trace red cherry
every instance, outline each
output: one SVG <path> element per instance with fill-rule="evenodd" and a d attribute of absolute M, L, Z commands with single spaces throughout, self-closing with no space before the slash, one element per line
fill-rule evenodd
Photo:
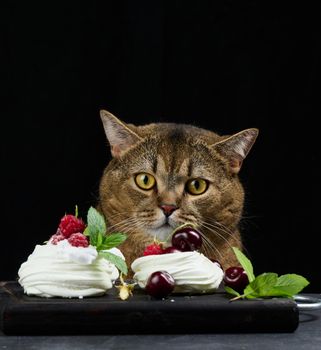
<path fill-rule="evenodd" d="M 237 291 L 237 292 L 242 293 L 245 287 L 248 285 L 249 281 L 248 277 L 245 271 L 242 267 L 229 267 L 225 272 L 224 279 L 225 285 L 230 287 Z"/>
<path fill-rule="evenodd" d="M 169 247 L 168 247 L 163 250 L 163 254 L 174 253 L 182 252 L 176 248 L 172 246 L 171 246 Z"/>
<path fill-rule="evenodd" d="M 187 227 L 180 229 L 173 234 L 172 239 L 172 246 L 180 250 L 181 251 L 194 251 L 200 249 L 202 245 L 202 238 L 200 233 L 194 229 L 190 227 Z"/>
<path fill-rule="evenodd" d="M 153 273 L 152 273 L 148 279 L 146 284 L 145 291 L 150 295 L 156 298 L 164 298 L 168 296 L 174 289 L 175 285 L 175 281 L 174 279 L 168 272 L 164 271 L 157 271 Z"/>

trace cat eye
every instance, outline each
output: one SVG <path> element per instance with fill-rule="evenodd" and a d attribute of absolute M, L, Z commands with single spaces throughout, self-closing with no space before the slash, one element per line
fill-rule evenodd
<path fill-rule="evenodd" d="M 155 178 L 151 175 L 146 173 L 140 173 L 135 176 L 135 182 L 138 187 L 144 190 L 149 190 L 153 188 L 155 186 L 156 182 Z"/>
<path fill-rule="evenodd" d="M 189 180 L 186 184 L 186 191 L 191 194 L 194 195 L 198 195 L 202 194 L 207 190 L 208 186 L 208 181 L 205 180 L 200 178 L 196 178 L 196 179 Z"/>

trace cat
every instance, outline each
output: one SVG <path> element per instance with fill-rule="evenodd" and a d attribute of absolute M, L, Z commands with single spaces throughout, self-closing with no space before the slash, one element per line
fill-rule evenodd
<path fill-rule="evenodd" d="M 258 128 L 247 129 L 231 136 L 222 136 L 210 131 L 189 125 L 170 123 L 156 123 L 140 126 L 126 124 L 109 112 L 102 110 L 100 114 L 113 157 L 105 169 L 100 182 L 98 210 L 104 215 L 110 230 L 127 233 L 128 238 L 120 247 L 126 258 L 129 267 L 135 258 L 143 255 L 144 248 L 153 242 L 155 238 L 160 241 L 165 240 L 175 228 L 185 223 L 193 223 L 202 234 L 203 242 L 201 252 L 209 258 L 218 260 L 224 268 L 239 265 L 231 248 L 233 246 L 242 249 L 242 242 L 238 227 L 242 214 L 244 199 L 244 191 L 238 177 L 242 162 L 249 152 L 255 141 L 258 134 Z"/>

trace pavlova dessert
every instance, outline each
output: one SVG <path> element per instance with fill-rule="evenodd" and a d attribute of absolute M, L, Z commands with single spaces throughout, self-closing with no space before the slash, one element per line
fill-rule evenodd
<path fill-rule="evenodd" d="M 224 277 L 224 273 L 219 263 L 211 260 L 198 251 L 201 247 L 202 243 L 202 236 L 196 229 L 187 225 L 185 225 L 174 231 L 171 237 L 171 246 L 164 248 L 164 243 L 155 242 L 146 248 L 142 257 L 138 258 L 132 263 L 131 267 L 134 273 L 134 279 L 140 287 L 145 289 L 147 293 L 155 297 L 160 298 L 166 297 L 169 293 L 207 293 L 215 291 L 221 283 Z"/>
<path fill-rule="evenodd" d="M 76 207 L 76 215 L 66 215 L 62 218 L 57 231 L 46 244 L 36 246 L 33 252 L 21 266 L 18 272 L 19 282 L 27 295 L 31 295 L 43 297 L 64 297 L 68 298 L 94 296 L 105 294 L 108 289 L 112 288 L 114 282 L 119 276 L 119 271 L 126 274 L 127 268 L 123 254 L 116 247 L 126 239 L 125 234 L 106 234 L 106 227 L 104 219 L 94 208 L 89 208 L 87 219 L 87 226 L 78 216 Z"/>
<path fill-rule="evenodd" d="M 236 247 L 232 248 L 241 266 L 233 266 L 226 269 L 224 273 L 219 262 L 209 259 L 199 251 L 202 245 L 202 235 L 192 224 L 185 224 L 175 230 L 166 242 L 159 242 L 155 240 L 153 244 L 147 246 L 141 256 L 132 263 L 131 268 L 134 273 L 133 280 L 125 281 L 123 277 L 127 275 L 127 266 L 123 254 L 116 247 L 125 241 L 127 236 L 121 233 L 107 233 L 106 223 L 101 214 L 91 207 L 88 212 L 87 219 L 87 226 L 78 216 L 77 206 L 75 215 L 66 215 L 61 219 L 57 232 L 46 243 L 36 246 L 33 252 L 21 266 L 18 272 L 19 282 L 28 296 L 78 298 L 102 295 L 114 285 L 119 289 L 119 297 L 124 301 L 131 295 L 136 284 L 148 294 L 157 298 L 165 298 L 172 293 L 182 293 L 197 294 L 214 292 L 223 283 L 226 292 L 234 296 L 233 300 L 244 298 L 273 297 L 292 297 L 310 283 L 304 277 L 294 274 L 290 274 L 279 276 L 275 273 L 264 273 L 255 277 L 253 267 L 249 259 Z"/>

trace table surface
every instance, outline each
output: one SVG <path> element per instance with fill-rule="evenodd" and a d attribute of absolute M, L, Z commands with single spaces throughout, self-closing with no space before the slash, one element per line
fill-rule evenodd
<path fill-rule="evenodd" d="M 166 335 L 137 335 L 107 336 L 103 335 L 93 336 L 82 335 L 76 336 L 5 336 L 0 331 L 0 349 L 58 349 L 75 349 L 79 350 L 84 349 L 148 349 L 164 349 L 164 347 L 172 349 L 182 349 L 186 350 L 193 349 L 219 349 L 223 350 L 228 349 L 276 349 L 280 350 L 287 349 L 301 349 L 308 350 L 321 349 L 321 310 L 300 312 L 300 323 L 298 329 L 293 333 L 237 334 L 208 334 Z M 320 297 L 321 294 L 309 294 L 312 296 Z"/>

